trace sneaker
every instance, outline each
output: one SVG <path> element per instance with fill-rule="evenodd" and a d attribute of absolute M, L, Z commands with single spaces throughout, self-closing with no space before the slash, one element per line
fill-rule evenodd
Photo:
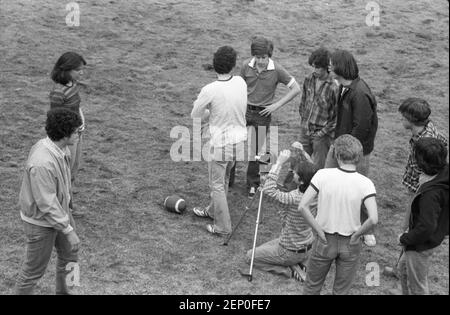
<path fill-rule="evenodd" d="M 207 231 L 212 234 L 216 235 L 220 235 L 219 236 L 223 234 L 218 232 L 217 232 L 212 224 L 208 224 L 206 227 Z"/>
<path fill-rule="evenodd" d="M 383 275 L 385 275 L 385 276 L 399 279 L 400 278 L 398 274 L 397 268 L 388 266 L 386 266 L 383 271 Z"/>
<path fill-rule="evenodd" d="M 293 278 L 297 281 L 301 282 L 305 282 L 306 278 L 306 268 L 304 265 L 300 264 L 296 264 L 292 266 L 290 266 L 290 267 L 292 271 L 292 278 Z"/>
<path fill-rule="evenodd" d="M 374 235 L 372 234 L 367 234 L 369 235 L 364 235 L 363 238 L 364 238 L 364 242 L 368 247 L 372 247 L 376 246 L 376 239 Z"/>
<path fill-rule="evenodd" d="M 249 198 L 253 198 L 254 197 L 256 193 L 256 189 L 255 187 L 251 187 L 249 191 L 248 196 Z"/>
<path fill-rule="evenodd" d="M 194 214 L 199 217 L 213 219 L 209 214 L 207 211 L 207 209 L 202 207 L 194 207 L 193 210 Z"/>

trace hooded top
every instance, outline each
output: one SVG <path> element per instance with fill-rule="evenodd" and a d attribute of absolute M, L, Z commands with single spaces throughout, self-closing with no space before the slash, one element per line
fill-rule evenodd
<path fill-rule="evenodd" d="M 405 246 L 406 250 L 422 251 L 434 248 L 440 245 L 445 237 L 449 232 L 449 168 L 448 163 L 443 170 L 432 180 L 420 186 L 411 204 L 411 215 L 409 221 L 409 231 L 400 237 L 400 243 Z"/>

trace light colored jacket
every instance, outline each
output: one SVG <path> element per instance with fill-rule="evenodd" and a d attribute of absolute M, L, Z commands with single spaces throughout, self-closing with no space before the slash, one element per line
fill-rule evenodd
<path fill-rule="evenodd" d="M 20 212 L 22 220 L 31 224 L 46 227 L 50 227 L 60 230 L 64 233 L 68 233 L 74 229 L 70 226 L 69 212 L 70 192 L 71 188 L 70 153 L 68 149 L 62 150 L 54 143 L 48 137 L 37 142 L 32 148 L 30 152 L 25 166 L 23 179 L 19 197 Z"/>

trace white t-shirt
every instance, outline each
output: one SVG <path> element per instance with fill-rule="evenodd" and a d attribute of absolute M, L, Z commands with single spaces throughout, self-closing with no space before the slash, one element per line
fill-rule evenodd
<path fill-rule="evenodd" d="M 338 233 L 345 236 L 349 236 L 355 232 L 361 227 L 360 216 L 361 206 L 365 199 L 376 195 L 375 187 L 371 180 L 355 171 L 349 171 L 338 168 L 328 168 L 319 170 L 311 180 L 311 185 L 318 193 L 318 206 L 316 220 L 326 233 Z"/>
<path fill-rule="evenodd" d="M 238 143 L 247 139 L 246 121 L 245 116 L 247 105 L 247 83 L 239 76 L 232 76 L 229 80 L 223 81 L 215 81 L 203 87 L 195 102 L 191 115 L 192 118 L 201 118 L 207 108 L 210 112 L 209 119 L 209 126 L 211 138 L 211 145 L 214 147 L 224 147 L 225 145 Z"/>

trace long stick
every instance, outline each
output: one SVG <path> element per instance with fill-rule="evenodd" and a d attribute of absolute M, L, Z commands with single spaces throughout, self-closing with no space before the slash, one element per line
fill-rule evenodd
<path fill-rule="evenodd" d="M 224 242 L 223 245 L 228 245 L 228 243 L 240 225 L 242 221 L 249 209 L 253 206 L 254 202 L 256 199 L 257 194 L 255 194 L 252 198 L 250 202 L 246 207 L 237 224 L 230 234 Z M 258 192 L 260 189 L 261 188 L 258 188 Z"/>
<path fill-rule="evenodd" d="M 400 254 L 397 260 L 397 262 L 395 266 L 395 267 L 398 271 L 398 268 L 399 262 L 404 252 L 404 247 L 402 247 Z"/>
<path fill-rule="evenodd" d="M 263 190 L 261 189 L 260 197 L 259 201 L 257 217 L 253 244 L 251 260 L 250 265 L 250 269 L 248 277 L 248 281 L 252 281 L 252 276 L 254 260 L 256 246 L 257 236 L 259 224 L 260 215 L 261 211 L 263 195 Z"/>

